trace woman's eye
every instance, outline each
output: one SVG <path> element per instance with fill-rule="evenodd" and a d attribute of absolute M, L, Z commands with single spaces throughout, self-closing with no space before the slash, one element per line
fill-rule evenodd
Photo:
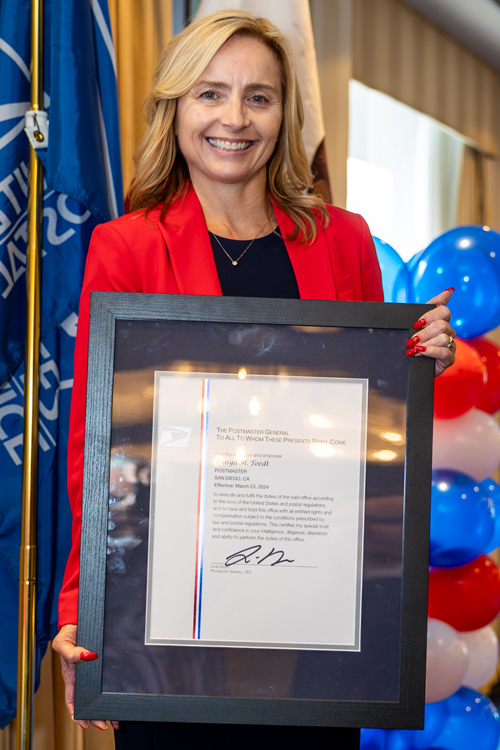
<path fill-rule="evenodd" d="M 262 95 L 255 95 L 251 97 L 251 99 L 252 101 L 259 104 L 267 101 L 265 97 Z"/>
<path fill-rule="evenodd" d="M 201 98 L 203 98 L 207 100 L 215 100 L 217 96 L 215 92 L 213 91 L 205 91 L 201 96 Z"/>

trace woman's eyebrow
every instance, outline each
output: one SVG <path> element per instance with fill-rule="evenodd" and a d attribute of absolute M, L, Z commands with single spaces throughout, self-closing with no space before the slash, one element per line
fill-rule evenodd
<path fill-rule="evenodd" d="M 197 87 L 221 88 L 227 90 L 231 88 L 230 84 L 223 82 L 201 80 L 203 81 L 199 81 L 194 85 Z M 257 89 L 266 90 L 272 92 L 276 94 L 276 88 L 270 84 L 256 82 L 245 85 L 245 90 L 252 90 Z"/>

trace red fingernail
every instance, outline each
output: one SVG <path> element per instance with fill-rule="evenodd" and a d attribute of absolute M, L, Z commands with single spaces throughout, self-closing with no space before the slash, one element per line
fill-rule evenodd
<path fill-rule="evenodd" d="M 420 339 L 420 337 L 418 336 L 414 336 L 406 342 L 406 346 L 408 347 L 412 347 L 419 343 Z"/>
<path fill-rule="evenodd" d="M 413 356 L 417 353 L 415 348 L 412 348 L 406 351 L 406 356 L 409 357 Z"/>
<path fill-rule="evenodd" d="M 418 330 L 422 328 L 426 325 L 426 320 L 422 318 L 412 325 L 415 330 Z"/>
<path fill-rule="evenodd" d="M 451 287 L 447 289 L 447 291 L 451 291 L 452 293 L 455 292 L 455 288 Z"/>
<path fill-rule="evenodd" d="M 98 729 L 100 729 L 102 731 L 106 731 L 107 729 L 107 727 L 103 728 L 102 727 L 98 727 Z"/>
<path fill-rule="evenodd" d="M 419 346 L 415 346 L 414 348 L 416 352 L 422 352 L 426 351 L 426 347 L 421 345 Z"/>
<path fill-rule="evenodd" d="M 91 652 L 82 652 L 80 656 L 80 660 L 83 661 L 89 661 L 96 660 L 98 657 L 97 653 Z"/>

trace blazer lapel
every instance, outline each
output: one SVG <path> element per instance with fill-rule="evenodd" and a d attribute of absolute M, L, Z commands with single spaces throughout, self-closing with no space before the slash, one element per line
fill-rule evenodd
<path fill-rule="evenodd" d="M 166 218 L 166 223 L 159 222 L 158 226 L 166 244 L 168 254 L 170 258 L 178 286 L 181 294 L 196 295 L 222 296 L 221 290 L 210 241 L 202 209 L 194 189 L 190 187 L 186 196 L 175 201 L 169 209 Z"/>
<path fill-rule="evenodd" d="M 324 229 L 319 229 L 315 241 L 311 246 L 295 240 L 288 240 L 287 235 L 292 233 L 294 226 L 292 219 L 273 202 L 274 210 L 296 277 L 301 299 L 332 300 L 337 299 L 331 256 Z"/>
<path fill-rule="evenodd" d="M 222 296 L 222 294 L 206 224 L 201 206 L 194 190 L 191 185 L 186 196 L 175 201 L 167 213 L 166 223 L 158 222 L 159 229 L 164 239 L 180 293 L 194 295 Z M 287 235 L 292 233 L 294 227 L 293 222 L 288 215 L 273 203 L 274 210 L 296 277 L 301 299 L 337 300 L 335 277 L 343 277 L 343 269 L 331 267 L 337 257 L 334 248 L 329 248 L 325 231 L 319 228 L 315 242 L 309 246 L 295 240 L 287 240 Z"/>

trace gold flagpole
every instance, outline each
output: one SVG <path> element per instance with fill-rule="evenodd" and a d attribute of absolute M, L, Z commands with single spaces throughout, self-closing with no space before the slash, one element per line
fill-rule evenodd
<path fill-rule="evenodd" d="M 23 466 L 22 517 L 20 559 L 18 660 L 17 715 L 17 750 L 30 750 L 32 745 L 34 686 L 36 645 L 35 636 L 36 523 L 38 416 L 40 306 L 40 282 L 39 277 L 43 183 L 42 167 L 34 149 L 30 143 L 29 170 L 28 230 L 26 274 L 27 299 L 26 306 Z M 31 110 L 43 111 L 43 0 L 32 0 L 31 19 Z"/>

